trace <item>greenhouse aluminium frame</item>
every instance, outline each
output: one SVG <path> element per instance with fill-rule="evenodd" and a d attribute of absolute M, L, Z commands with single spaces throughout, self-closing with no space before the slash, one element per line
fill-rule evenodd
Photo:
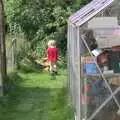
<path fill-rule="evenodd" d="M 81 37 L 82 28 L 85 27 L 86 27 L 85 24 L 86 23 L 100 12 L 110 5 L 114 0 L 94 0 L 82 8 L 70 17 L 68 21 L 68 70 L 69 76 L 68 74 L 69 81 L 70 91 L 72 98 L 75 115 L 75 119 L 78 120 L 82 120 L 81 115 L 82 114 L 81 111 L 82 107 L 81 106 L 81 71 L 82 73 L 81 66 L 81 55 L 84 54 L 85 50 L 83 41 Z M 115 90 L 117 91 L 111 92 L 111 94 L 108 98 L 95 112 L 92 116 L 87 119 L 88 120 L 92 120 L 95 116 L 102 108 L 104 106 L 105 106 L 113 97 L 116 102 L 117 103 L 118 103 L 116 100 L 115 95 L 119 90 L 120 92 L 120 86 L 119 88 Z M 119 103 L 118 106 L 119 108 Z"/>

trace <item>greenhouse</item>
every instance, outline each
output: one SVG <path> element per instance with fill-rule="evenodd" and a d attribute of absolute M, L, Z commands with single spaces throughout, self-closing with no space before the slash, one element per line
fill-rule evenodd
<path fill-rule="evenodd" d="M 120 4 L 119 0 L 94 0 L 79 10 L 71 16 L 68 21 L 68 60 L 69 80 L 70 90 L 74 111 L 75 119 L 78 120 L 120 120 L 120 25 L 119 27 L 120 21 L 120 14 L 119 12 Z"/>

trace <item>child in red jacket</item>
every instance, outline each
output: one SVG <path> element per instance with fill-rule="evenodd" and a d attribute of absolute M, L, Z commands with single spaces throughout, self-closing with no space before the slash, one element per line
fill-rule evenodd
<path fill-rule="evenodd" d="M 57 74 L 57 70 L 56 70 L 58 58 L 58 48 L 56 48 L 56 44 L 55 40 L 50 40 L 48 43 L 47 56 L 49 63 L 50 71 L 52 75 L 53 73 Z"/>

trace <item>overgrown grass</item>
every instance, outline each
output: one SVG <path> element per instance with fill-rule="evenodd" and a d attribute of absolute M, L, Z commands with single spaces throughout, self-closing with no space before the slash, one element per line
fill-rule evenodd
<path fill-rule="evenodd" d="M 66 72 L 65 70 L 61 70 L 59 76 L 57 76 L 56 80 L 50 80 L 50 75 L 45 73 L 20 73 L 22 72 L 15 73 L 10 75 L 10 77 L 11 83 L 10 81 L 11 86 L 10 88 L 9 95 L 2 99 L 0 99 L 0 120 L 73 120 L 73 114 L 70 99 L 67 93 L 66 82 Z"/>

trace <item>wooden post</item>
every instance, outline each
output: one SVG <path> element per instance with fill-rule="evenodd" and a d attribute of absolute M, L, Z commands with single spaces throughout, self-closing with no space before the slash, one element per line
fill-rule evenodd
<path fill-rule="evenodd" d="M 6 55 L 5 40 L 5 32 L 4 17 L 4 11 L 3 0 L 0 0 L 0 64 L 1 62 L 0 69 L 1 67 L 0 76 L 0 82 L 1 80 L 0 84 L 1 83 L 0 87 L 1 89 L 0 90 L 1 91 L 2 91 L 2 92 L 1 92 L 0 93 L 2 94 L 0 95 L 3 95 L 3 88 L 3 84 L 7 83 L 6 82 L 5 78 L 7 73 L 6 70 Z"/>
<path fill-rule="evenodd" d="M 12 42 L 12 69 L 15 69 L 16 67 L 16 39 L 13 39 Z"/>

